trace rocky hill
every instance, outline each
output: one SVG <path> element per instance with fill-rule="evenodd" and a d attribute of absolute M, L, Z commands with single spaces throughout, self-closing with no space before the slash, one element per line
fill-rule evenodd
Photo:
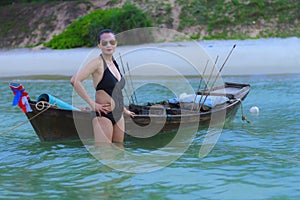
<path fill-rule="evenodd" d="M 266 37 L 281 37 L 300 36 L 300 15 L 299 13 L 300 1 L 296 0 L 270 0 L 266 1 L 254 0 L 165 0 L 94 0 L 67 0 L 69 1 L 42 0 L 28 1 L 16 0 L 0 6 L 0 47 L 29 47 L 41 45 L 45 42 L 49 41 L 54 35 L 60 33 L 75 20 L 91 12 L 96 9 L 106 9 L 114 7 L 120 7 L 129 2 L 134 4 L 148 14 L 149 18 L 153 21 L 154 26 L 170 28 L 186 33 L 196 39 L 230 39 L 234 38 L 238 39 Z"/>

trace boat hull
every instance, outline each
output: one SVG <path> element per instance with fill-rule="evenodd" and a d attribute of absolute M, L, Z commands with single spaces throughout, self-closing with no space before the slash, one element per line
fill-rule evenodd
<path fill-rule="evenodd" d="M 129 135 L 143 138 L 152 136 L 147 133 L 165 133 L 178 130 L 180 128 L 189 128 L 193 126 L 198 126 L 198 128 L 206 128 L 210 125 L 224 122 L 225 119 L 228 120 L 232 119 L 236 114 L 240 106 L 242 100 L 244 100 L 250 91 L 250 86 L 246 84 L 226 83 L 225 88 L 227 89 L 218 94 L 218 88 L 214 89 L 215 95 L 224 95 L 229 97 L 230 101 L 207 111 L 196 112 L 194 111 L 179 109 L 177 114 L 172 114 L 176 108 L 167 108 L 161 107 L 154 111 L 159 113 L 136 114 L 134 118 L 130 118 L 129 116 L 124 116 L 126 129 L 125 132 Z M 41 141 L 56 141 L 86 139 L 93 139 L 93 130 L 92 125 L 93 113 L 89 111 L 77 111 L 65 110 L 50 106 L 42 106 L 37 102 L 30 101 L 30 105 L 33 111 L 26 114 L 33 128 Z M 129 109 L 134 111 L 138 109 L 147 109 L 151 111 L 151 107 L 135 105 L 130 105 Z"/>

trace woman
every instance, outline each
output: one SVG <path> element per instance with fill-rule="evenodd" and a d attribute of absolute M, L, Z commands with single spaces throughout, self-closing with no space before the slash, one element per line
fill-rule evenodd
<path fill-rule="evenodd" d="M 113 142 L 120 143 L 124 142 L 124 131 L 125 127 L 123 113 L 133 117 L 134 113 L 129 111 L 124 107 L 122 91 L 125 85 L 125 81 L 119 70 L 117 63 L 113 58 L 113 54 L 117 45 L 117 41 L 113 32 L 109 29 L 105 29 L 99 33 L 98 42 L 98 46 L 102 52 L 100 56 L 94 59 L 76 73 L 71 79 L 71 83 L 76 91 L 91 107 L 95 112 L 95 116 L 92 121 L 94 133 L 95 143 L 109 143 Z M 83 86 L 82 82 L 92 74 L 93 83 L 96 90 L 96 96 L 95 101 L 90 98 Z"/>

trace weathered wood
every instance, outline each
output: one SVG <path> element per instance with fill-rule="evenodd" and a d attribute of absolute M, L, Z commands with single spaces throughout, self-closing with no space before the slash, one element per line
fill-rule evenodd
<path fill-rule="evenodd" d="M 234 117 L 241 103 L 241 100 L 245 99 L 250 90 L 250 85 L 246 84 L 226 83 L 224 87 L 215 87 L 209 95 L 226 96 L 231 100 L 223 104 L 217 106 L 212 109 L 198 111 L 192 111 L 188 109 L 183 109 L 177 106 L 169 104 L 167 102 L 150 106 L 133 105 L 129 105 L 129 109 L 137 114 L 132 119 L 128 116 L 124 116 L 125 120 L 126 132 L 129 133 L 137 127 L 147 127 L 151 123 L 151 129 L 157 128 L 160 134 L 176 130 L 179 128 L 194 126 L 204 127 L 210 124 L 212 114 L 214 114 L 214 118 L 218 118 L 225 114 L 225 119 L 230 119 Z M 26 114 L 36 133 L 41 141 L 57 141 L 68 140 L 89 139 L 93 137 L 92 119 L 94 115 L 92 111 L 73 111 L 60 109 L 56 107 L 45 107 L 42 109 L 37 106 L 37 102 L 31 101 L 30 104 L 33 112 L 27 113 Z M 145 137 L 141 131 L 140 135 L 134 135 L 137 137 Z M 206 90 L 198 93 L 206 95 Z M 215 123 L 220 119 L 214 119 Z"/>

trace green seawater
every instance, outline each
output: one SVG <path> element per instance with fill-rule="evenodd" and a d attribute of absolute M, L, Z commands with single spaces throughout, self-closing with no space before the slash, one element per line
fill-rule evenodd
<path fill-rule="evenodd" d="M 142 173 L 130 173 L 111 168 L 92 156 L 84 145 L 79 141 L 53 142 L 40 142 L 31 125 L 27 123 L 7 133 L 6 131 L 26 120 L 25 116 L 18 107 L 11 107 L 13 95 L 8 86 L 9 80 L 0 80 L 0 87 L 1 93 L 0 106 L 0 199 L 168 199 L 296 199 L 300 197 L 300 74 L 293 75 L 273 75 L 233 76 L 223 77 L 227 81 L 251 84 L 251 90 L 243 105 L 244 111 L 247 118 L 251 123 L 249 124 L 241 120 L 241 108 L 232 121 L 225 124 L 220 137 L 211 152 L 204 158 L 198 158 L 199 150 L 203 141 L 206 130 L 199 130 L 196 134 L 188 149 L 176 160 L 158 170 Z M 71 102 L 72 88 L 67 79 L 51 80 L 20 80 L 33 99 L 42 93 L 47 92 L 62 98 L 67 102 Z M 175 135 L 166 135 L 153 139 L 145 140 L 127 138 L 124 144 L 124 150 L 131 152 L 144 153 L 163 146 Z M 156 100 L 166 97 L 173 97 L 171 92 L 153 86 L 137 96 L 141 101 Z M 257 106 L 261 109 L 259 115 L 250 114 L 249 109 L 253 106 Z M 190 78 L 190 82 L 196 87 L 198 82 L 197 78 Z M 169 155 L 161 155 L 163 160 Z"/>

